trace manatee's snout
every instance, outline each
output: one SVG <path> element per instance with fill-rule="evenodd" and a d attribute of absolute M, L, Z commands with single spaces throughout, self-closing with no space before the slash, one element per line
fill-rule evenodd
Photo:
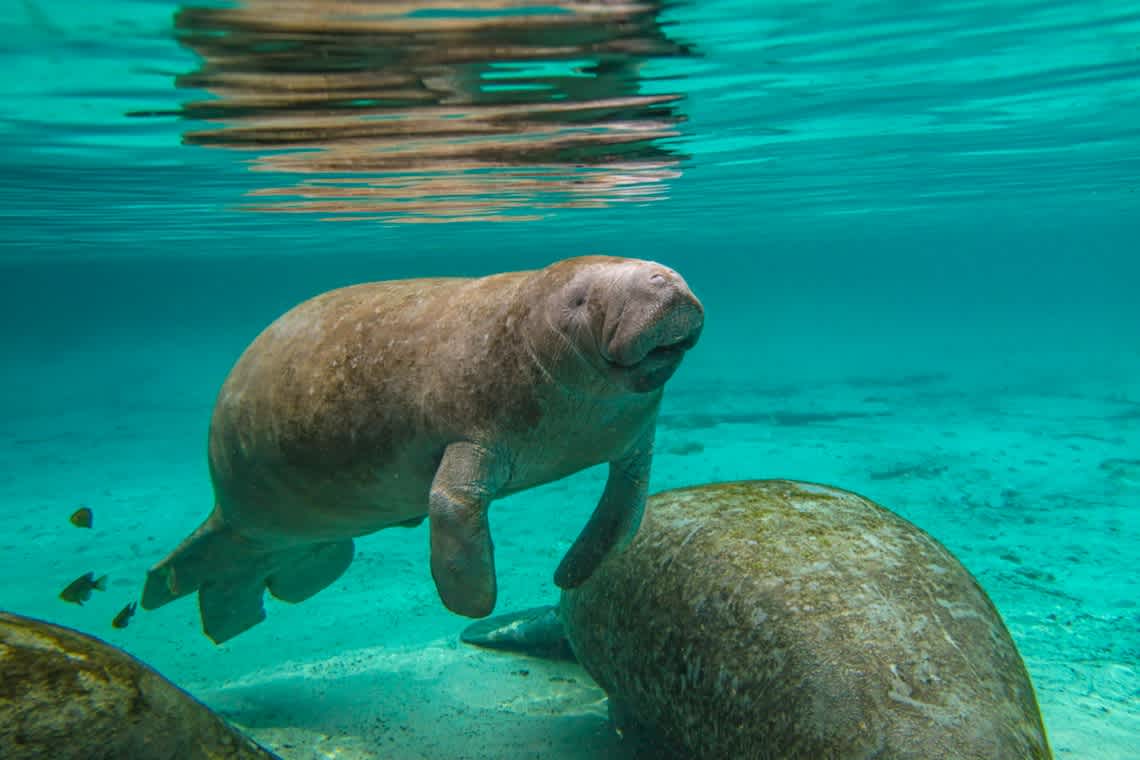
<path fill-rule="evenodd" d="M 605 354 L 610 363 L 631 373 L 631 387 L 638 392 L 650 391 L 663 385 L 678 367 L 685 352 L 696 345 L 703 327 L 704 317 L 703 307 L 682 277 L 675 271 L 652 262 L 639 262 L 638 266 L 627 274 L 619 295 L 624 299 L 607 320 Z"/>
<path fill-rule="evenodd" d="M 680 276 L 670 270 L 671 278 L 658 273 L 650 277 L 651 287 L 659 290 L 658 296 L 662 304 L 658 317 L 646 331 L 644 343 L 638 348 L 647 350 L 646 357 L 656 353 L 674 351 L 683 352 L 695 346 L 702 330 L 704 318 L 703 306 Z"/>

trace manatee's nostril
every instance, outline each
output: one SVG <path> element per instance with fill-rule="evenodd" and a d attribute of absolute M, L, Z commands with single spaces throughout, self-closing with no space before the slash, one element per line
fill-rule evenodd
<path fill-rule="evenodd" d="M 667 280 L 665 276 L 659 273 L 654 273 L 650 278 L 650 283 L 657 285 L 662 285 L 666 284 Z"/>

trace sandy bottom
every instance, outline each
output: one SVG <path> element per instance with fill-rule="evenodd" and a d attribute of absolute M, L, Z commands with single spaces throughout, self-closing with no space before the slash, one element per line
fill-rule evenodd
<path fill-rule="evenodd" d="M 457 642 L 466 621 L 442 609 L 427 572 L 427 527 L 387 531 L 359 540 L 356 563 L 336 585 L 298 606 L 267 600 L 268 621 L 219 648 L 199 632 L 196 605 L 189 599 L 137 616 L 126 630 L 111 629 L 111 617 L 139 592 L 146 569 L 200 522 L 211 502 L 204 460 L 205 427 L 217 377 L 173 372 L 166 363 L 119 356 L 134 372 L 124 376 L 122 366 L 100 370 L 80 356 L 21 364 L 9 377 L 8 398 L 19 398 L 0 433 L 0 516 L 6 529 L 0 539 L 0 607 L 79 628 L 122 646 L 231 719 L 284 758 L 621 758 L 627 753 L 608 725 L 604 696 L 578 667 L 475 650 Z M 1140 743 L 1140 615 L 1136 568 L 1140 547 L 1140 388 L 1121 386 L 1118 376 L 1063 380 L 1027 373 L 1004 385 L 936 372 L 771 386 L 694 379 L 671 388 L 661 424 L 653 490 L 707 481 L 778 477 L 824 482 L 862 493 L 918 524 L 945 543 L 981 581 L 1002 613 L 1030 670 L 1057 758 L 1125 760 Z M 500 582 L 499 613 L 556 601 L 550 575 L 599 495 L 604 472 L 599 469 L 495 503 L 492 515 Z M 110 587 L 81 608 L 56 598 L 63 585 L 88 570 L 110 574 Z M 96 527 L 88 531 L 72 527 L 66 518 L 81 503 L 93 507 Z"/>

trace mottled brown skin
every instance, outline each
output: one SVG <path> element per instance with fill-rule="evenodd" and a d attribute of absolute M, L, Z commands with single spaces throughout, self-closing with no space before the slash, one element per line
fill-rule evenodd
<path fill-rule="evenodd" d="M 608 461 L 611 473 L 596 511 L 554 576 L 560 587 L 578 586 L 611 549 L 624 543 L 636 528 L 645 500 L 656 418 L 664 385 L 701 332 L 703 308 L 677 273 L 651 261 L 592 256 L 565 260 L 543 269 L 477 278 L 424 279 L 363 284 L 323 294 L 287 312 L 260 335 L 237 362 L 219 394 L 210 430 L 209 458 L 216 499 L 215 511 L 199 530 L 150 572 L 142 603 L 148 610 L 197 589 L 205 631 L 220 642 L 262 620 L 262 590 L 298 602 L 335 580 L 351 561 L 353 537 L 430 518 L 431 570 L 443 603 L 455 612 L 476 617 L 490 613 L 496 596 L 492 546 L 485 513 L 492 500 Z"/>
<path fill-rule="evenodd" d="M 787 481 L 757 481 L 699 486 L 652 496 L 640 531 L 625 551 L 608 557 L 584 585 L 563 593 L 560 614 L 576 656 L 609 695 L 618 726 L 652 738 L 681 758 L 781 760 L 1031 760 L 1051 757 L 1034 692 L 1021 658 L 996 609 L 976 581 L 946 549 L 915 526 L 855 494 L 831 488 Z"/>
<path fill-rule="evenodd" d="M 270 760 L 277 757 L 230 727 L 213 712 L 142 663 L 102 641 L 67 628 L 0 611 L 0 756 L 7 760 Z"/>

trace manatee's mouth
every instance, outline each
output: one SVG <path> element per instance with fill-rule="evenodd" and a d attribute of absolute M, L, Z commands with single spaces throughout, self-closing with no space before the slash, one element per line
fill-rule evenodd
<path fill-rule="evenodd" d="M 698 338 L 694 335 L 669 344 L 662 345 L 652 348 L 639 363 L 655 359 L 665 359 L 674 357 L 678 357 L 695 346 Z"/>
<path fill-rule="evenodd" d="M 614 357 L 607 357 L 607 362 L 612 366 L 619 369 L 634 369 L 647 365 L 665 363 L 674 360 L 679 360 L 685 353 L 697 344 L 697 335 L 691 335 L 674 342 L 655 346 L 645 351 L 639 351 L 627 357 L 618 358 Z"/>

